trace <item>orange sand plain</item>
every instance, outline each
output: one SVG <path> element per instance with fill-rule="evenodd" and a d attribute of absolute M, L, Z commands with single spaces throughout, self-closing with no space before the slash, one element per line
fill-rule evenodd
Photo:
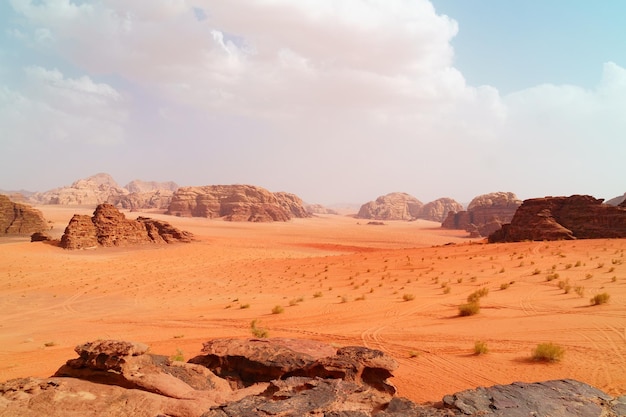
<path fill-rule="evenodd" d="M 273 336 L 307 338 L 342 346 L 358 344 L 385 351 L 400 362 L 393 381 L 401 395 L 419 402 L 440 400 L 443 395 L 465 389 L 513 382 L 571 378 L 587 382 L 613 395 L 626 392 L 626 239 L 490 244 L 465 238 L 465 232 L 443 230 L 433 222 L 391 222 L 379 227 L 345 216 L 326 216 L 269 224 L 230 223 L 219 220 L 180 218 L 147 213 L 143 215 L 164 219 L 196 234 L 196 243 L 128 249 L 112 248 L 71 252 L 46 244 L 6 238 L 0 246 L 0 381 L 23 376 L 50 377 L 66 360 L 75 357 L 74 346 L 87 341 L 104 338 L 139 341 L 149 344 L 152 352 L 173 356 L 180 350 L 187 359 L 200 353 L 204 341 L 219 337 L 250 337 L 250 321 L 255 320 Z M 562 362 L 550 364 L 534 362 L 528 358 L 537 343 L 555 342 L 567 350 Z M 53 236 L 58 237 L 74 212 L 91 213 L 94 208 L 41 207 L 47 219 L 54 222 Z M 482 287 L 490 289 L 478 315 L 458 318 L 458 307 L 470 293 Z M 607 291 L 612 297 L 607 305 L 589 306 L 590 296 Z M 490 353 L 473 355 L 475 341 L 486 341 Z M 559 280 L 569 280 L 571 292 L 559 288 Z M 285 308 L 282 314 L 271 314 L 277 304 Z M 556 272 L 560 277 L 550 282 L 545 277 Z M 573 290 L 584 286 L 582 298 Z M 126 213 L 132 219 L 140 213 Z M 405 302 L 405 294 L 415 298 Z"/>

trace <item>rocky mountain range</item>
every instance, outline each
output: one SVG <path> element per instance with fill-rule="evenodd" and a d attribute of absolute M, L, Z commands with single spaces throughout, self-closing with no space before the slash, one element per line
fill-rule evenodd
<path fill-rule="evenodd" d="M 100 246 L 104 247 L 119 246 L 132 246 L 146 244 L 184 242 L 191 242 L 192 233 L 178 230 L 166 222 L 143 217 L 139 217 L 135 220 L 128 219 L 112 205 L 106 203 L 98 205 L 92 216 L 74 214 L 65 230 L 60 242 L 61 247 L 67 249 L 81 249 L 94 248 Z"/>
<path fill-rule="evenodd" d="M 423 219 L 441 222 L 450 211 L 455 211 L 462 210 L 464 206 L 450 198 L 441 198 L 432 202 L 425 204 L 416 198 L 406 193 L 398 192 L 394 192 L 379 197 L 375 200 L 366 203 L 361 206 L 356 218 L 379 220 L 408 220 Z"/>
<path fill-rule="evenodd" d="M 199 417 L 255 417 L 259 416 L 310 417 L 402 417 L 406 416 L 429 417 L 515 417 L 538 416 L 565 417 L 614 417 L 626 415 L 626 397 L 614 398 L 591 386 L 574 380 L 558 380 L 535 383 L 518 383 L 468 390 L 445 396 L 439 404 L 417 404 L 395 395 L 397 391 L 390 380 L 398 365 L 394 359 L 381 351 L 358 346 L 335 348 L 321 342 L 294 339 L 272 338 L 268 339 L 217 339 L 206 342 L 201 354 L 185 362 L 151 353 L 146 344 L 115 340 L 101 340 L 85 343 L 74 348 L 79 358 L 69 359 L 51 378 L 23 378 L 0 383 L 0 417 L 70 416 Z"/>
<path fill-rule="evenodd" d="M 198 187 L 181 187 L 174 193 L 166 214 L 181 216 L 216 218 L 220 217 L 228 221 L 241 221 L 260 222 L 287 221 L 293 218 L 303 218 L 310 217 L 300 198 L 293 194 L 283 192 L 273 193 L 261 187 L 246 185 L 211 185 Z"/>
<path fill-rule="evenodd" d="M 69 186 L 61 187 L 41 193 L 35 193 L 28 198 L 30 202 L 37 204 L 82 205 L 95 205 L 103 203 L 109 203 L 121 208 L 130 209 L 162 209 L 168 206 L 173 193 L 179 186 L 173 182 L 150 182 L 135 180 L 122 187 L 108 174 L 100 173 L 83 179 L 79 179 Z"/>
<path fill-rule="evenodd" d="M 38 232 L 46 232 L 49 228 L 47 222 L 40 211 L 26 204 L 11 201 L 8 196 L 0 194 L 0 235 L 29 235 Z"/>
<path fill-rule="evenodd" d="M 525 200 L 517 210 L 510 223 L 504 225 L 489 236 L 489 242 L 508 242 L 528 240 L 555 240 L 595 238 L 626 238 L 626 200 L 617 206 L 603 204 L 603 200 L 585 195 L 574 195 L 567 197 L 546 197 Z"/>
<path fill-rule="evenodd" d="M 442 224 L 442 228 L 464 230 L 469 232 L 471 237 L 486 237 L 498 229 L 504 224 L 510 222 L 514 215 L 517 209 L 522 203 L 513 192 L 496 192 L 478 196 L 473 199 L 468 206 L 467 210 L 449 212 Z"/>

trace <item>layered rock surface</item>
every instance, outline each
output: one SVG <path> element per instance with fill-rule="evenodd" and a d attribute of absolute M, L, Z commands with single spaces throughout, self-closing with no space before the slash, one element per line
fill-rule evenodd
<path fill-rule="evenodd" d="M 585 195 L 575 195 L 567 197 L 548 197 L 525 200 L 519 208 L 510 223 L 503 225 L 500 229 L 489 236 L 489 242 L 508 242 L 528 240 L 550 240 L 596 238 L 621 238 L 626 237 L 626 205 L 614 206 L 602 204 L 603 200 Z"/>
<path fill-rule="evenodd" d="M 99 246 L 129 246 L 156 243 L 190 242 L 192 237 L 189 232 L 181 231 L 166 222 L 143 217 L 139 217 L 135 220 L 126 219 L 123 213 L 110 204 L 99 204 L 92 217 L 85 215 L 74 215 L 67 226 L 61 239 L 60 246 L 66 249 L 78 249 L 91 248 Z"/>
<path fill-rule="evenodd" d="M 41 193 L 36 193 L 30 197 L 31 201 L 41 204 L 76 205 L 95 205 L 105 203 L 109 203 L 125 209 L 158 209 L 167 208 L 174 192 L 178 187 L 174 182 L 148 182 L 140 180 L 133 180 L 123 188 L 108 174 L 100 173 L 86 178 L 77 180 L 69 186 L 58 188 Z"/>
<path fill-rule="evenodd" d="M 310 216 L 304 207 L 302 200 L 297 195 L 282 192 L 278 193 L 273 193 L 261 187 L 246 185 L 212 185 L 197 187 L 181 187 L 174 194 L 166 214 L 172 215 L 213 218 L 221 217 L 228 221 L 270 222 L 275 221 L 287 221 L 294 217 L 301 218 Z"/>
<path fill-rule="evenodd" d="M 450 211 L 456 211 L 464 209 L 461 204 L 450 198 L 441 198 L 425 204 L 416 198 L 406 193 L 397 193 L 397 192 L 381 196 L 374 200 L 362 205 L 356 217 L 358 218 L 378 220 L 410 220 L 423 219 L 433 221 L 441 222 Z"/>
<path fill-rule="evenodd" d="M 521 202 L 514 193 L 508 192 L 496 192 L 494 193 L 486 194 L 475 197 L 468 206 L 467 210 L 462 211 L 450 212 L 442 223 L 442 228 L 452 229 L 467 230 L 472 237 L 486 237 L 498 229 L 504 224 L 510 222 Z"/>
<path fill-rule="evenodd" d="M 395 361 L 382 352 L 356 346 L 335 350 L 318 342 L 287 339 L 221 339 L 205 343 L 204 354 L 193 359 L 203 364 L 177 362 L 166 357 L 150 353 L 145 344 L 105 339 L 76 346 L 78 358 L 69 360 L 50 379 L 25 378 L 0 383 L 0 417 L 31 417 L 44 415 L 54 417 L 73 415 L 87 416 L 184 417 L 253 417 L 260 416 L 397 417 L 403 416 L 438 417 L 482 416 L 489 417 L 516 417 L 539 416 L 564 417 L 618 417 L 626 414 L 626 397 L 614 398 L 586 384 L 571 380 L 561 380 L 538 383 L 520 383 L 469 390 L 445 396 L 440 405 L 418 404 L 395 396 L 387 379 L 396 366 Z M 234 388 L 220 375 L 240 377 L 243 372 L 255 378 L 242 388 L 236 384 Z"/>
<path fill-rule="evenodd" d="M 0 194 L 0 235 L 29 235 L 38 232 L 43 232 L 49 229 L 48 225 L 41 212 L 25 204 L 12 202 L 7 196 Z"/>

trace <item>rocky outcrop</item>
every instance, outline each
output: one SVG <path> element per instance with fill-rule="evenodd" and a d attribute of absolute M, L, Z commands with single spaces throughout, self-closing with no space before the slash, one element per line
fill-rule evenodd
<path fill-rule="evenodd" d="M 386 417 L 459 417 L 463 416 L 510 417 L 544 416 L 559 417 L 614 417 L 626 415 L 626 397 L 614 398 L 586 384 L 572 380 L 559 380 L 536 383 L 518 383 L 468 390 L 445 396 L 439 405 L 419 404 L 395 396 L 386 380 L 396 365 L 394 360 L 382 352 L 356 346 L 337 350 L 318 342 L 284 339 L 250 339 L 244 340 L 223 339 L 205 343 L 205 353 L 216 358 L 203 360 L 204 364 L 178 362 L 165 356 L 152 354 L 145 344 L 114 340 L 102 340 L 78 345 L 75 350 L 79 357 L 68 361 L 50 379 L 24 378 L 0 383 L 0 417 L 32 417 L 44 415 L 51 417 L 74 415 L 92 417 L 108 415 L 144 417 L 166 416 L 173 417 L 246 417 L 269 416 Z M 247 375 L 259 379 L 234 387 L 219 375 L 241 377 L 243 369 Z M 215 371 L 208 368 L 212 364 L 218 364 Z"/>
<path fill-rule="evenodd" d="M 174 194 L 166 214 L 181 216 L 216 218 L 221 217 L 228 221 L 270 222 L 275 221 L 287 221 L 294 217 L 311 217 L 304 208 L 302 200 L 293 194 L 285 193 L 272 193 L 264 188 L 248 185 L 213 185 L 198 187 L 181 187 Z"/>
<path fill-rule="evenodd" d="M 159 191 L 167 191 L 174 192 L 180 187 L 174 182 L 170 181 L 166 182 L 144 181 L 136 179 L 130 182 L 123 187 L 131 193 L 149 193 Z"/>
<path fill-rule="evenodd" d="M 421 201 L 406 193 L 394 192 L 378 197 L 376 200 L 363 204 L 360 208 L 356 218 L 379 220 L 414 220 L 419 216 L 424 205 Z"/>
<path fill-rule="evenodd" d="M 136 180 L 132 181 L 124 187 L 119 186 L 109 174 L 101 173 L 75 181 L 72 185 L 55 189 L 41 193 L 36 193 L 30 197 L 30 201 L 42 204 L 75 205 L 93 205 L 108 203 L 120 208 L 133 210 L 146 209 L 164 209 L 168 207 L 172 196 L 178 185 L 173 182 L 151 182 Z"/>
<path fill-rule="evenodd" d="M 497 230 L 504 224 L 510 222 L 521 202 L 514 193 L 508 192 L 496 192 L 475 197 L 468 206 L 467 211 L 450 212 L 442 224 L 442 228 L 464 230 L 469 232 L 471 237 L 485 237 Z"/>
<path fill-rule="evenodd" d="M 428 203 L 423 206 L 420 213 L 419 218 L 442 223 L 450 212 L 459 212 L 463 210 L 463 205 L 450 198 L 441 198 Z"/>
<path fill-rule="evenodd" d="M 500 229 L 489 236 L 489 242 L 508 242 L 528 240 L 551 240 L 597 238 L 621 238 L 626 237 L 626 207 L 602 204 L 603 200 L 584 195 L 574 195 L 569 197 L 548 197 L 525 200 L 515 214 L 510 224 L 506 224 Z"/>
<path fill-rule="evenodd" d="M 138 216 L 137 220 L 129 220 L 111 204 L 99 204 L 94 212 L 93 217 L 85 215 L 74 215 L 67 226 L 61 239 L 60 246 L 66 249 L 82 249 L 100 246 L 108 247 L 113 246 L 129 246 L 156 243 L 190 242 L 192 237 L 190 233 L 178 230 L 166 222 Z"/>
<path fill-rule="evenodd" d="M 19 203 L 12 202 L 7 196 L 0 194 L 0 236 L 5 235 L 30 235 L 36 232 L 42 232 L 49 229 L 48 225 L 42 214 L 39 210 L 35 209 L 28 205 Z"/>
<path fill-rule="evenodd" d="M 308 213 L 312 215 L 320 214 L 324 215 L 328 214 L 329 215 L 338 215 L 339 213 L 335 210 L 326 207 L 320 204 L 306 204 L 305 207 Z"/>
<path fill-rule="evenodd" d="M 625 202 L 626 200 L 626 193 L 625 193 L 622 195 L 605 201 L 605 205 L 606 204 L 614 206 L 617 206 Z"/>

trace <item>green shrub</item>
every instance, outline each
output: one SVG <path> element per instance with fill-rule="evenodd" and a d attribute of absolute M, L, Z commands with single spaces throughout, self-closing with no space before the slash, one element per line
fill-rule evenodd
<path fill-rule="evenodd" d="M 559 345 L 549 342 L 551 343 L 542 343 L 538 345 L 532 352 L 532 359 L 537 361 L 552 362 L 556 362 L 560 361 L 563 357 L 565 353 L 565 349 Z"/>
<path fill-rule="evenodd" d="M 460 305 L 459 308 L 459 315 L 462 316 L 469 316 L 477 314 L 480 310 L 480 306 L 478 301 L 474 301 L 464 304 Z"/>
<path fill-rule="evenodd" d="M 474 353 L 477 355 L 486 354 L 488 351 L 487 343 L 483 341 L 476 341 L 474 345 Z"/>
<path fill-rule="evenodd" d="M 593 305 L 598 305 L 608 303 L 608 302 L 610 298 L 610 294 L 609 294 L 605 292 L 605 293 L 596 294 L 595 296 L 590 299 L 590 304 Z"/>
<path fill-rule="evenodd" d="M 184 353 L 181 349 L 177 349 L 177 353 L 174 355 L 170 356 L 170 360 L 173 361 L 184 362 Z"/>

